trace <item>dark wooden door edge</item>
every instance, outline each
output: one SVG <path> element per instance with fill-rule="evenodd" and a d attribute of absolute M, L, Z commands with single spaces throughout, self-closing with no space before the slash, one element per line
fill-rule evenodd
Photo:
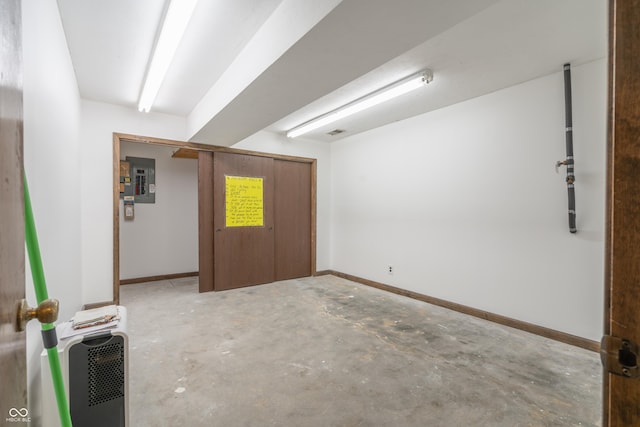
<path fill-rule="evenodd" d="M 200 152 L 198 156 L 198 251 L 200 275 L 199 282 L 199 292 L 203 292 L 214 291 L 214 244 L 213 240 L 214 228 L 213 213 L 214 215 L 213 186 L 213 152 Z"/>
<path fill-rule="evenodd" d="M 540 336 L 560 342 L 596 352 L 600 351 L 600 343 L 570 334 L 522 321 L 460 304 L 389 285 L 341 272 L 330 270 L 325 270 L 314 274 L 317 276 L 330 274 L 342 278 L 358 283 L 421 301 L 458 312 L 469 315 Z"/>
<path fill-rule="evenodd" d="M 639 163 L 640 143 L 638 137 L 640 121 L 640 64 L 637 59 L 640 54 L 640 0 L 609 0 L 609 57 L 607 171 L 607 189 L 605 255 L 604 335 L 614 339 L 625 340 L 633 346 L 640 343 L 640 270 L 637 265 L 640 254 L 640 173 Z M 632 350 L 628 359 L 622 356 L 622 348 L 619 348 L 617 358 L 608 356 L 609 369 L 603 370 L 603 426 L 640 426 L 640 383 L 637 378 L 630 378 L 615 371 L 615 366 L 637 366 L 636 355 Z"/>

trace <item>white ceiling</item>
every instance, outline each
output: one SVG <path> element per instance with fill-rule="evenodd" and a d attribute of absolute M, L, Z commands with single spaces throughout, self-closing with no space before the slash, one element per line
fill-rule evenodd
<path fill-rule="evenodd" d="M 193 141 L 228 146 L 264 129 L 279 133 L 425 67 L 434 70 L 434 81 L 425 88 L 308 134 L 304 138 L 331 141 L 561 70 L 565 61 L 577 65 L 604 57 L 607 52 L 607 2 L 603 0 L 213 0 L 200 0 L 152 110 L 187 117 Z M 82 98 L 135 107 L 166 4 L 164 0 L 57 0 Z M 337 128 L 347 131 L 332 138 L 327 132 Z"/>

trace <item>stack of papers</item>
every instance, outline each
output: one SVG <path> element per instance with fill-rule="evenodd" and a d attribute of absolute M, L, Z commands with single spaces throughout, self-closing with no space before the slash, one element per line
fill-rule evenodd
<path fill-rule="evenodd" d="M 101 307 L 94 309 L 80 311 L 76 312 L 74 318 L 57 326 L 57 332 L 59 339 L 63 340 L 78 335 L 87 335 L 96 332 L 117 327 L 120 319 L 118 308 L 116 305 L 108 305 L 110 306 Z"/>
<path fill-rule="evenodd" d="M 117 305 L 111 305 L 88 310 L 77 311 L 73 319 L 73 329 L 79 329 L 101 325 L 113 322 L 119 319 Z"/>

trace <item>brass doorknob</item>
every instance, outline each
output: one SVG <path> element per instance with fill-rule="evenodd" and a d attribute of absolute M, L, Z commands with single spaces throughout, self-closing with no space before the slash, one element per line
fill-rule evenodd
<path fill-rule="evenodd" d="M 24 299 L 18 302 L 16 328 L 17 332 L 24 331 L 27 323 L 29 321 L 37 318 L 40 323 L 52 323 L 56 321 L 58 317 L 59 302 L 55 299 L 48 299 L 40 303 L 37 308 L 33 308 L 29 307 L 26 300 Z"/>

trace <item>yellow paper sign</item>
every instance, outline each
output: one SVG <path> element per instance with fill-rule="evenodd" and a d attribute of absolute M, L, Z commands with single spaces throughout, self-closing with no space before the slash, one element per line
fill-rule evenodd
<path fill-rule="evenodd" d="M 263 178 L 229 176 L 225 176 L 226 227 L 231 227 L 254 226 L 264 226 L 263 185 Z"/>

